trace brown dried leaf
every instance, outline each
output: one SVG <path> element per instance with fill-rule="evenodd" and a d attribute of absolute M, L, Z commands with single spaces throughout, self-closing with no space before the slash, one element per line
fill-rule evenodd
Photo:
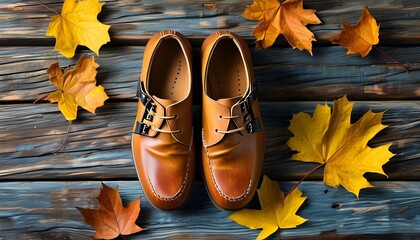
<path fill-rule="evenodd" d="M 76 207 L 83 216 L 85 222 L 93 227 L 96 231 L 93 237 L 96 238 L 109 239 L 113 239 L 121 235 L 129 235 L 145 230 L 135 224 L 140 212 L 140 197 L 134 200 L 125 207 L 122 204 L 121 198 L 118 191 L 118 188 L 113 189 L 102 183 L 103 189 L 102 187 L 98 199 L 99 209 L 88 209 Z"/>

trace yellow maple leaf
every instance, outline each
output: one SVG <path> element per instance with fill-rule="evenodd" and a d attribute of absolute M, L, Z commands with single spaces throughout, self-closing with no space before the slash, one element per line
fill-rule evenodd
<path fill-rule="evenodd" d="M 382 117 L 385 112 L 374 113 L 370 110 L 361 117 L 356 123 L 352 124 L 350 122 L 353 104 L 345 96 L 333 102 L 334 104 L 332 114 L 330 108 L 327 104 L 323 105 L 318 104 L 312 117 L 308 114 L 304 113 L 294 114 L 288 129 L 295 135 L 287 141 L 287 145 L 293 150 L 299 152 L 292 156 L 292 159 L 308 162 L 313 162 L 325 164 L 324 175 L 323 179 L 324 183 L 335 188 L 341 185 L 349 191 L 358 196 L 361 188 L 373 187 L 363 176 L 367 172 L 371 172 L 386 175 L 383 170 L 382 167 L 394 154 L 389 151 L 390 143 L 373 148 L 367 146 L 368 141 L 374 137 L 378 132 L 387 127 L 381 124 Z"/>
<path fill-rule="evenodd" d="M 102 86 L 96 86 L 96 76 L 97 72 L 96 69 L 100 66 L 94 61 L 94 57 L 87 59 L 81 56 L 75 67 L 63 73 L 58 64 L 56 63 L 52 64 L 47 71 L 50 76 L 50 81 L 59 89 L 51 93 L 46 98 L 52 102 L 58 102 L 58 107 L 66 119 L 70 121 L 76 119 L 78 106 L 82 107 L 90 112 L 94 113 L 97 107 L 103 106 L 104 102 L 108 97 Z"/>
<path fill-rule="evenodd" d="M 253 209 L 243 209 L 227 217 L 234 221 L 251 229 L 262 229 L 262 230 L 257 239 L 265 239 L 280 228 L 281 229 L 294 228 L 308 220 L 296 215 L 296 213 L 307 197 L 302 197 L 302 192 L 296 188 L 292 193 L 285 197 L 283 193 L 280 189 L 277 182 L 270 179 L 266 176 L 264 176 L 261 186 L 257 191 L 261 207 L 261 210 Z"/>
<path fill-rule="evenodd" d="M 101 3 L 97 0 L 65 0 L 60 14 L 51 17 L 51 22 L 46 33 L 46 36 L 56 36 L 56 41 L 55 50 L 59 51 L 68 58 L 70 58 L 74 56 L 77 45 L 82 45 L 87 47 L 98 55 L 99 55 L 99 50 L 102 45 L 110 41 L 108 31 L 111 26 L 100 23 L 97 19 L 97 14 L 100 13 L 103 3 Z"/>
<path fill-rule="evenodd" d="M 247 7 L 242 16 L 250 20 L 256 20 L 260 21 L 259 25 L 253 30 L 253 33 L 256 38 L 257 42 L 261 44 L 264 48 L 268 48 L 272 46 L 279 35 L 283 34 L 289 43 L 293 48 L 297 48 L 301 50 L 307 50 L 312 54 L 312 41 L 316 41 L 313 33 L 306 28 L 306 24 L 320 24 L 321 22 L 315 14 L 316 11 L 311 9 L 303 9 L 303 4 L 302 0 L 287 0 L 280 4 L 277 0 L 254 0 L 253 4 Z"/>
<path fill-rule="evenodd" d="M 379 40 L 379 26 L 376 21 L 370 13 L 367 6 L 363 6 L 362 15 L 360 19 L 356 25 L 352 26 L 348 24 L 344 23 L 340 26 L 344 30 L 330 40 L 335 44 L 339 44 L 347 48 L 348 50 L 347 54 L 354 54 L 359 53 L 363 58 L 369 53 L 372 48 L 372 46 L 378 44 Z"/>

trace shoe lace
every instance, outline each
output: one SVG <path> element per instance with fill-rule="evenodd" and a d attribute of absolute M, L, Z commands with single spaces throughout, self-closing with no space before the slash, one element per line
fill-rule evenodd
<path fill-rule="evenodd" d="M 215 129 L 215 132 L 221 134 L 227 134 L 239 132 L 244 131 L 242 130 L 246 129 L 246 126 L 245 125 L 238 128 L 236 128 L 229 130 L 221 130 Z M 240 117 L 238 116 L 221 116 L 220 114 L 219 118 L 224 119 L 234 119 Z"/>
<path fill-rule="evenodd" d="M 153 116 L 163 120 L 172 120 L 177 118 L 177 115 L 171 116 L 161 116 L 154 112 L 153 112 L 147 108 L 146 109 L 149 114 L 153 115 Z M 182 133 L 182 129 L 170 130 L 165 130 L 157 128 L 156 128 L 152 125 L 151 124 L 151 129 L 158 132 L 171 134 L 174 133 Z"/>

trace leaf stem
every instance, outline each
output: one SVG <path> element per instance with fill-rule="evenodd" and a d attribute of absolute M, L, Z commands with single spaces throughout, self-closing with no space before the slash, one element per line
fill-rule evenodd
<path fill-rule="evenodd" d="M 121 236 L 123 240 L 127 240 L 126 239 L 121 233 L 120 236 Z"/>
<path fill-rule="evenodd" d="M 66 145 L 71 128 L 72 122 L 70 119 L 66 135 L 63 141 L 61 146 L 55 151 L 52 153 L 54 154 L 58 153 L 61 149 L 62 150 L 65 145 Z"/>
<path fill-rule="evenodd" d="M 321 164 L 317 166 L 310 171 L 301 178 L 289 191 L 285 196 L 283 200 L 283 202 L 286 197 L 287 196 L 293 192 L 301 183 L 303 181 L 317 170 L 325 165 L 325 163 Z"/>
<path fill-rule="evenodd" d="M 389 58 L 400 66 L 408 73 L 409 73 L 409 70 L 400 62 L 384 51 L 374 45 L 373 44 L 373 48 L 374 48 Z"/>
<path fill-rule="evenodd" d="M 33 104 L 37 103 L 37 102 L 46 98 L 47 96 L 48 98 L 49 93 L 48 93 L 44 95 L 42 95 L 36 99 L 34 100 Z"/>
<path fill-rule="evenodd" d="M 36 2 L 47 9 L 57 14 L 58 15 L 60 15 L 60 13 L 50 7 L 46 5 L 40 1 L 38 0 L 33 0 Z"/>

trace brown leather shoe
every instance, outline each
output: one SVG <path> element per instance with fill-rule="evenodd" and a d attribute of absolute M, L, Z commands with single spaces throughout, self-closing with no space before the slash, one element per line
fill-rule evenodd
<path fill-rule="evenodd" d="M 150 203 L 161 210 L 171 210 L 181 207 L 186 201 L 193 180 L 194 162 L 194 156 L 192 118 L 192 51 L 189 42 L 179 33 L 167 30 L 154 35 L 147 44 L 144 53 L 142 69 L 138 90 L 138 109 L 132 136 L 132 150 L 138 176 L 143 190 Z"/>
<path fill-rule="evenodd" d="M 216 206 L 225 210 L 232 210 L 244 207 L 252 198 L 257 187 L 263 162 L 264 148 L 264 132 L 257 99 L 257 91 L 255 86 L 250 53 L 248 47 L 238 35 L 225 31 L 218 31 L 207 37 L 202 46 L 203 116 L 203 127 L 202 132 L 203 144 L 202 157 L 204 177 L 209 195 Z"/>

